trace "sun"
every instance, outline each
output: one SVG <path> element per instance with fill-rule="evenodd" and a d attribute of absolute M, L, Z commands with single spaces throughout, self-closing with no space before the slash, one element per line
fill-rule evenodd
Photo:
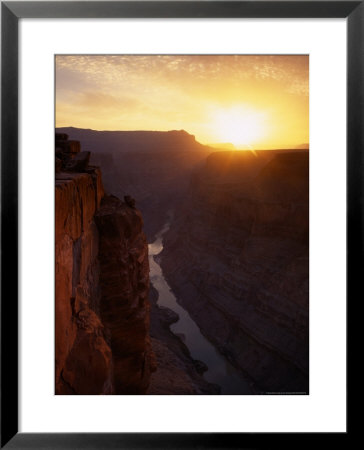
<path fill-rule="evenodd" d="M 255 109 L 243 106 L 237 106 L 225 109 L 219 109 L 213 112 L 212 119 L 213 133 L 220 142 L 228 142 L 234 144 L 236 147 L 251 146 L 256 142 L 261 140 L 267 135 L 266 114 Z"/>

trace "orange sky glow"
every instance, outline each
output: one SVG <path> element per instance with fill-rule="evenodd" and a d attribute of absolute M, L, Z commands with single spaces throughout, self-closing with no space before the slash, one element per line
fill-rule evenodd
<path fill-rule="evenodd" d="M 203 144 L 232 143 L 237 148 L 293 148 L 309 142 L 309 57 L 305 55 L 57 55 L 56 60 L 56 127 L 69 126 L 99 130 L 157 130 L 162 131 L 183 129 L 192 134 Z"/>

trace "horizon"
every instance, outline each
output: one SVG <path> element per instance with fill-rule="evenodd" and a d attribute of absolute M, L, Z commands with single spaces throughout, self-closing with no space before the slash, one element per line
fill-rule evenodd
<path fill-rule="evenodd" d="M 246 150 L 292 148 L 309 144 L 308 99 L 308 75 L 309 59 L 307 55 L 79 55 L 57 55 L 55 60 L 56 70 L 56 128 L 66 128 L 71 121 L 74 128 L 91 129 L 95 131 L 161 131 L 184 130 L 195 137 L 203 145 L 233 144 L 236 149 Z"/>
<path fill-rule="evenodd" d="M 182 129 L 156 130 L 157 129 L 149 130 L 145 129 L 125 130 L 118 130 L 114 129 L 110 130 L 104 130 L 106 129 L 99 130 L 92 128 L 82 128 L 71 125 L 67 126 L 55 127 L 56 130 L 61 129 L 65 129 L 72 128 L 76 130 L 81 130 L 104 133 L 105 132 L 117 133 L 120 132 L 133 132 L 137 133 L 139 132 L 144 133 L 153 132 L 157 133 L 180 132 L 184 132 L 191 136 L 195 138 L 196 142 L 202 145 L 214 148 L 217 150 L 232 151 L 248 151 L 283 150 L 309 150 L 309 143 L 304 142 L 299 144 L 281 146 L 268 148 L 269 147 L 261 148 L 244 148 L 235 146 L 232 142 L 213 142 L 203 143 L 197 140 L 196 136 L 186 130 Z M 233 148 L 226 147 L 231 145 Z M 220 144 L 223 147 L 219 147 Z"/>

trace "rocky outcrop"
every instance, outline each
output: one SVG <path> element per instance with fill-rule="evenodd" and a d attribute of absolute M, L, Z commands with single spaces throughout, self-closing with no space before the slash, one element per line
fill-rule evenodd
<path fill-rule="evenodd" d="M 69 161 L 66 166 L 66 171 L 73 172 L 81 172 L 85 171 L 85 170 L 89 164 L 90 156 L 90 152 L 79 152 L 74 157 L 74 158 Z"/>
<path fill-rule="evenodd" d="M 109 332 L 111 349 L 114 356 L 114 365 L 113 369 L 115 393 L 120 394 L 136 394 L 145 393 L 149 384 L 151 372 L 154 366 L 150 344 L 149 329 L 149 274 L 148 251 L 146 239 L 142 229 L 143 221 L 139 211 L 113 196 L 105 196 L 101 203 L 101 207 L 95 217 L 100 234 L 100 248 L 99 252 L 101 297 L 100 312 L 102 322 Z"/>
<path fill-rule="evenodd" d="M 56 135 L 55 232 L 55 323 L 56 327 L 55 352 L 55 376 L 56 394 L 88 394 L 143 393 L 148 388 L 152 359 L 148 334 L 149 311 L 147 298 L 149 289 L 147 250 L 140 213 L 114 197 L 105 196 L 99 168 L 88 165 L 89 154 L 80 151 L 79 143 L 68 141 L 66 135 Z"/>
<path fill-rule="evenodd" d="M 163 271 L 178 300 L 189 312 L 204 334 L 232 364 L 250 377 L 259 392 L 308 392 L 308 152 L 221 152 L 210 156 L 204 169 L 193 178 L 189 196 L 166 237 L 161 260 Z"/>
<path fill-rule="evenodd" d="M 110 388 L 112 357 L 110 348 L 105 337 L 105 330 L 98 316 L 98 306 L 100 302 L 98 250 L 99 246 L 99 234 L 94 221 L 94 215 L 99 206 L 103 193 L 99 169 L 88 169 L 94 173 L 73 174 L 62 172 L 56 174 L 55 207 L 55 278 L 56 300 L 55 304 L 56 330 L 56 394 L 94 394 L 107 393 Z"/>

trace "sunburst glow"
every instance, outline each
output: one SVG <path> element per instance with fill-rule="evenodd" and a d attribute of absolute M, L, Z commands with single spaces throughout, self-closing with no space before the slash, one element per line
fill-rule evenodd
<path fill-rule="evenodd" d="M 244 106 L 240 106 L 218 110 L 212 114 L 212 124 L 218 141 L 232 143 L 237 147 L 250 146 L 266 137 L 268 131 L 267 118 L 267 114 Z"/>
<path fill-rule="evenodd" d="M 57 127 L 70 126 L 100 130 L 154 130 L 163 131 L 183 129 L 194 136 L 199 143 L 210 145 L 230 143 L 239 149 L 264 149 L 292 148 L 309 142 L 309 59 L 308 55 L 56 55 L 56 123 Z"/>

